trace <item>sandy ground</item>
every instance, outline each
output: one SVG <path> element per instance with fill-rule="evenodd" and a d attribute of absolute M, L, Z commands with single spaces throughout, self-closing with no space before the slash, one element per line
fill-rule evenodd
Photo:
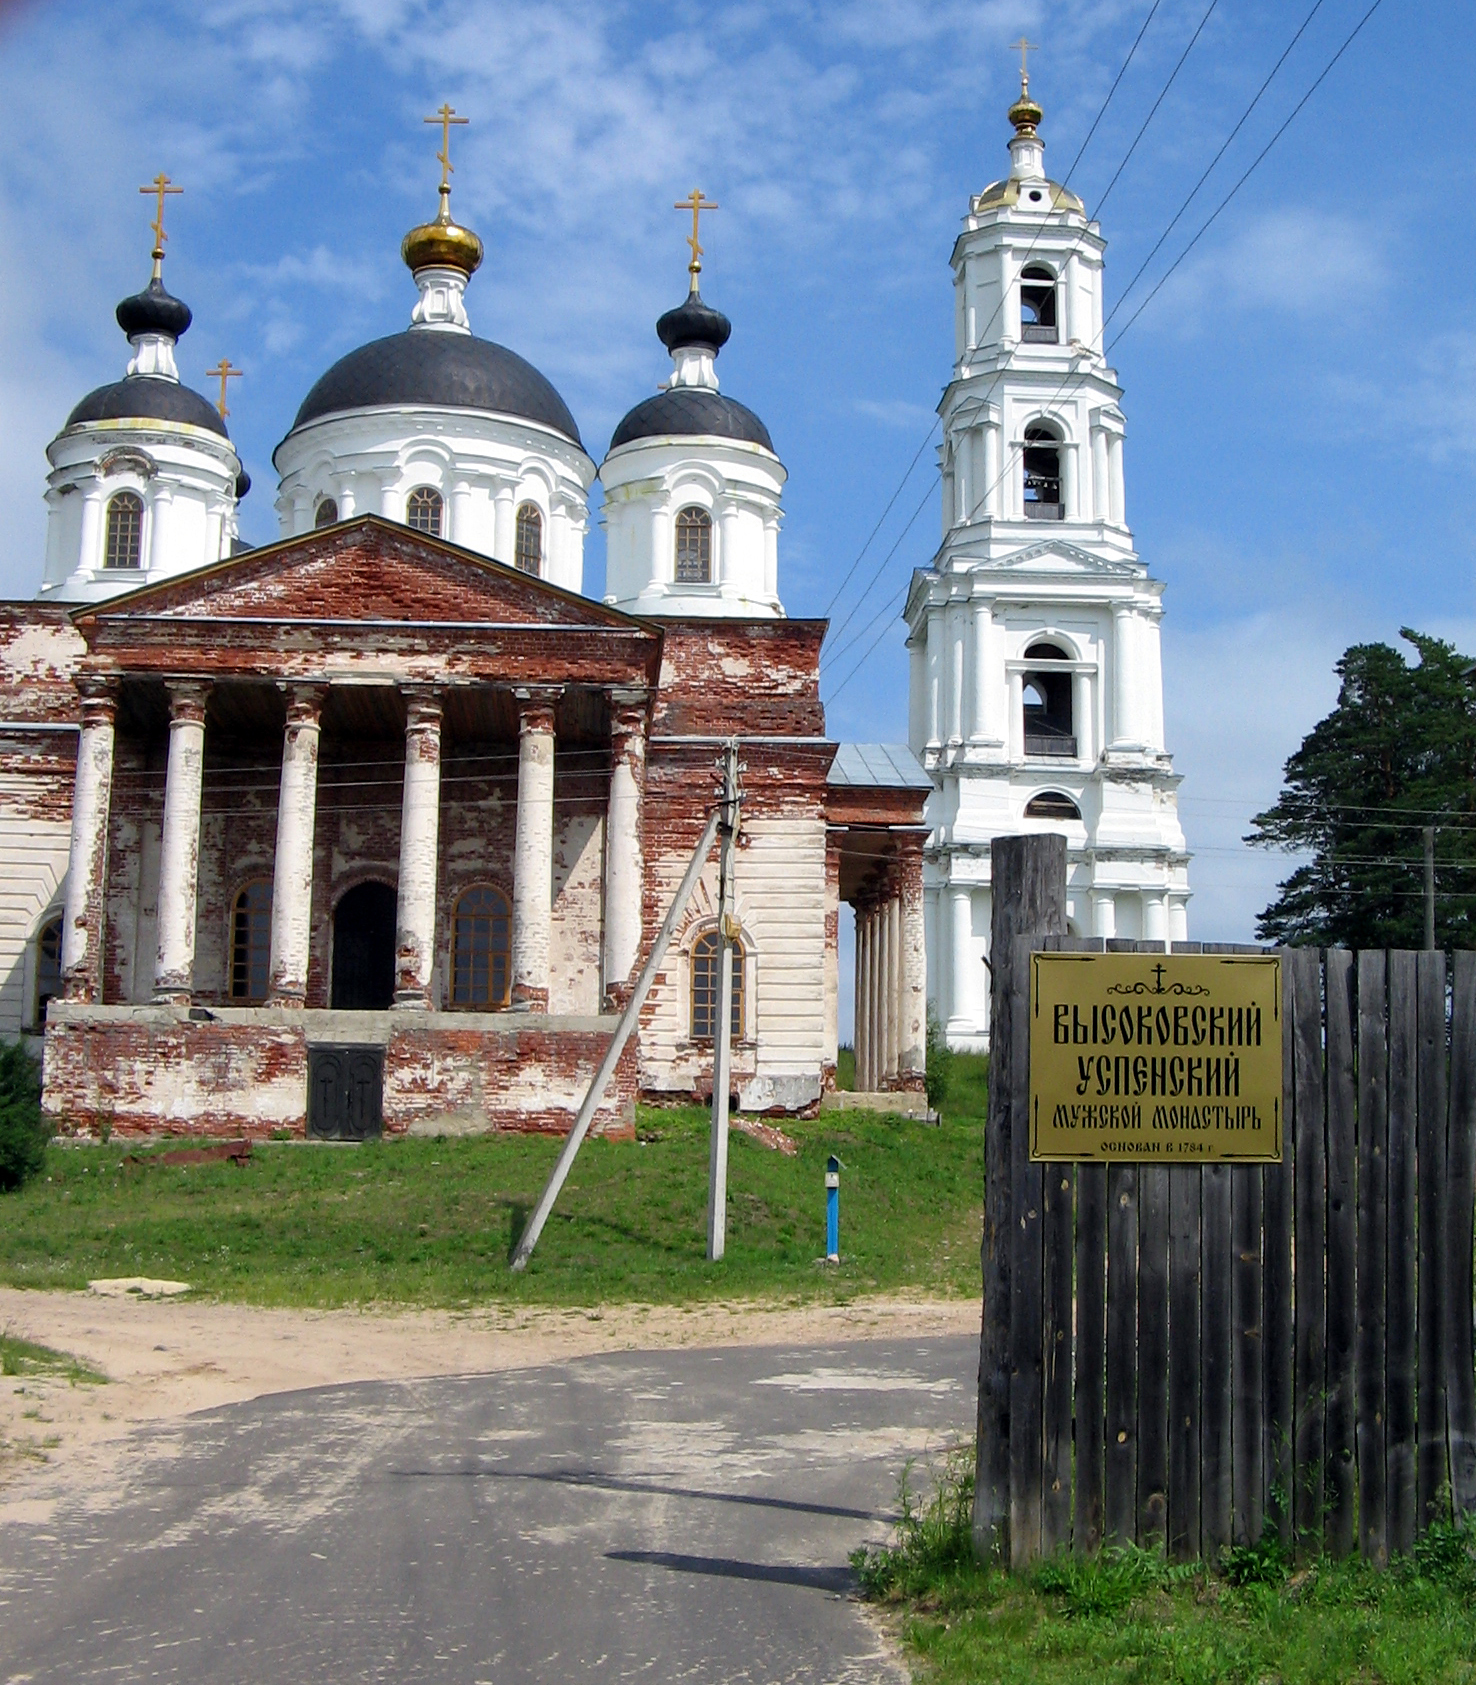
<path fill-rule="evenodd" d="M 0 1330 L 76 1356 L 108 1377 L 107 1385 L 74 1384 L 57 1378 L 7 1377 L 0 1383 L 0 1520 L 43 1517 L 70 1492 L 113 1484 L 133 1429 L 263 1395 L 341 1383 L 504 1371 L 595 1353 L 688 1346 L 827 1344 L 851 1340 L 973 1333 L 979 1328 L 979 1308 L 975 1302 L 870 1298 L 842 1306 L 777 1306 L 738 1302 L 677 1307 L 637 1305 L 587 1309 L 495 1308 L 475 1313 L 280 1310 L 191 1301 L 0 1289 Z"/>

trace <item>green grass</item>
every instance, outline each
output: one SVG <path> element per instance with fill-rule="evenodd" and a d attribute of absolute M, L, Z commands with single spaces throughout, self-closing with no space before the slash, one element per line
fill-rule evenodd
<path fill-rule="evenodd" d="M 1433 1527 L 1410 1558 L 1381 1573 L 1360 1563 L 1314 1560 L 1293 1572 L 1275 1547 L 1234 1553 L 1217 1575 L 1200 1564 L 1170 1566 L 1160 1554 L 1134 1549 L 1107 1551 L 1091 1562 L 1059 1555 L 1018 1576 L 974 1564 L 969 1545 L 972 1450 L 958 1454 L 925 1502 L 904 1494 L 904 1516 L 892 1547 L 858 1554 L 853 1561 L 868 1597 L 896 1611 L 918 1679 L 932 1685 L 1072 1685 L 1087 1681 L 1129 1685 L 1451 1685 L 1476 1679 L 1476 1528 Z"/>
<path fill-rule="evenodd" d="M 583 1148 L 526 1275 L 512 1276 L 506 1261 L 558 1152 L 557 1139 L 519 1137 L 395 1140 L 350 1147 L 266 1142 L 242 1168 L 225 1162 L 180 1166 L 130 1162 L 126 1144 L 49 1147 L 42 1175 L 0 1201 L 0 1282 L 17 1286 L 78 1288 L 100 1276 L 143 1275 L 182 1279 L 204 1294 L 253 1303 L 329 1306 L 376 1301 L 456 1307 L 493 1300 L 589 1304 L 619 1301 L 673 1302 L 724 1296 L 840 1299 L 894 1289 L 946 1295 L 978 1293 L 983 1116 L 953 1116 L 942 1127 L 861 1113 L 841 1113 L 784 1125 L 799 1144 L 798 1157 L 788 1158 L 734 1133 L 730 1150 L 727 1257 L 715 1267 L 704 1260 L 709 1118 L 700 1109 L 641 1109 L 637 1142 L 590 1141 Z M 844 1161 L 840 1266 L 824 1265 L 824 1163 L 832 1151 Z"/>
<path fill-rule="evenodd" d="M 80 1360 L 27 1340 L 0 1333 L 0 1376 L 57 1378 L 76 1384 L 104 1384 L 107 1377 Z"/>

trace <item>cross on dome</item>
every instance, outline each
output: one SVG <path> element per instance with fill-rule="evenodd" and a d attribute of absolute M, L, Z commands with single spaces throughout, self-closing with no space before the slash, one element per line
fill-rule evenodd
<path fill-rule="evenodd" d="M 220 396 L 216 406 L 223 421 L 230 413 L 227 407 L 227 383 L 229 379 L 241 377 L 244 371 L 231 365 L 228 358 L 223 357 L 217 365 L 205 371 L 208 377 L 220 379 Z"/>
<path fill-rule="evenodd" d="M 449 195 L 449 175 L 455 171 L 450 159 L 449 132 L 451 126 L 467 126 L 470 120 L 463 116 L 458 116 L 448 102 L 443 102 L 437 113 L 422 120 L 427 124 L 439 123 L 443 130 L 442 150 L 435 155 L 442 166 L 441 193 Z"/>
<path fill-rule="evenodd" d="M 700 188 L 694 188 L 688 198 L 675 203 L 673 208 L 680 210 L 690 209 L 692 214 L 692 233 L 686 240 L 693 253 L 688 267 L 690 278 L 690 291 L 695 294 L 698 290 L 698 279 L 702 266 L 700 261 L 703 249 L 699 242 L 700 228 L 700 215 L 703 210 L 713 211 L 720 208 L 717 202 L 706 199 Z"/>
<path fill-rule="evenodd" d="M 161 279 L 165 244 L 168 237 L 163 227 L 165 195 L 181 195 L 185 189 L 174 184 L 162 170 L 150 184 L 141 186 L 138 191 L 143 195 L 156 197 L 157 202 L 155 218 L 150 226 L 154 236 L 154 247 L 152 251 L 153 279 Z"/>

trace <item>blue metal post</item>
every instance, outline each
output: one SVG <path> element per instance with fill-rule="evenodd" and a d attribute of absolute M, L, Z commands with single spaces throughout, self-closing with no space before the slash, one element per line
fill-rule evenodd
<path fill-rule="evenodd" d="M 839 1262 L 839 1192 L 841 1163 L 835 1155 L 828 1157 L 825 1180 L 826 1194 L 826 1226 L 827 1262 Z"/>

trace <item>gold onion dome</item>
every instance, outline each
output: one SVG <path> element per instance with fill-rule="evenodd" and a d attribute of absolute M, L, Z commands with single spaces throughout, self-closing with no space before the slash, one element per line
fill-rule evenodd
<path fill-rule="evenodd" d="M 1020 97 L 1008 110 L 1008 117 L 1019 135 L 1024 136 L 1034 136 L 1043 116 L 1042 108 L 1029 96 L 1027 83 L 1022 89 Z"/>
<path fill-rule="evenodd" d="M 439 213 L 434 221 L 413 228 L 402 240 L 402 258 L 412 273 L 427 267 L 453 268 L 470 277 L 482 263 L 484 252 L 483 244 L 478 235 L 452 221 L 449 209 L 450 185 L 443 184 L 440 189 L 441 201 Z"/>

